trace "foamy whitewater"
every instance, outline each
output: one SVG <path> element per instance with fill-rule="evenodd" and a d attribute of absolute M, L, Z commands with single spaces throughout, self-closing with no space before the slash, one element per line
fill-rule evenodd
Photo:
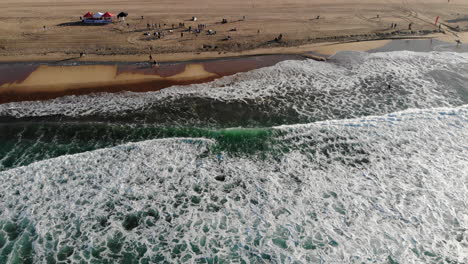
<path fill-rule="evenodd" d="M 70 96 L 47 101 L 0 104 L 0 263 L 468 263 L 468 54 L 444 52 L 418 53 L 401 51 L 384 53 L 341 52 L 334 56 L 330 62 L 302 61 L 285 61 L 274 66 L 236 75 L 205 84 L 171 88 L 156 92 Z"/>

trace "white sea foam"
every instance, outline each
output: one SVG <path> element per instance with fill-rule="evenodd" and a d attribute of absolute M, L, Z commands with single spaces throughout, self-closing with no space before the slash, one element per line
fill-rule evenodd
<path fill-rule="evenodd" d="M 177 264 L 183 260 L 190 262 L 216 256 L 229 261 L 303 263 L 382 263 L 394 261 L 401 263 L 464 263 L 468 262 L 468 172 L 468 105 L 459 107 L 415 110 L 351 120 L 340 120 L 274 128 L 279 131 L 277 150 L 268 158 L 243 157 L 212 153 L 208 149 L 218 142 L 200 139 L 175 139 L 153 140 L 52 159 L 0 173 L 0 187 L 3 191 L 0 205 L 1 219 L 29 219 L 39 237 L 49 237 L 58 243 L 57 249 L 46 248 L 46 242 L 34 241 L 35 261 L 40 262 L 49 254 L 69 246 L 74 249 L 69 259 L 79 256 L 85 260 L 87 252 L 105 245 L 100 257 L 111 260 L 127 251 L 137 255 L 134 244 L 140 243 L 148 246 L 141 258 L 154 259 L 157 255 Z M 123 227 L 127 215 L 156 210 L 160 219 L 150 215 L 140 214 L 137 225 L 128 230 Z M 117 254 L 108 248 L 110 237 L 120 235 L 125 244 Z M 215 180 L 220 175 L 225 176 L 225 181 Z"/>

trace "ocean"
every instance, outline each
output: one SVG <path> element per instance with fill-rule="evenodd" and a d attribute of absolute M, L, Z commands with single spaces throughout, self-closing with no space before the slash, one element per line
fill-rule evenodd
<path fill-rule="evenodd" d="M 209 83 L 167 88 L 158 92 L 99 94 L 62 97 L 50 100 L 0 104 L 0 263 L 451 263 L 468 263 L 468 53 L 447 51 L 388 51 L 384 52 L 339 52 L 326 62 L 307 60 L 287 60 L 272 66 L 221 78 Z"/>

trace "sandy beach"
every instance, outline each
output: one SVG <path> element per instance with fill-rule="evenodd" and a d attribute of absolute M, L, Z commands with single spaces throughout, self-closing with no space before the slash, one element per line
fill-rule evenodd
<path fill-rule="evenodd" d="M 152 2 L 141 0 L 126 2 L 111 0 L 76 2 L 69 0 L 60 1 L 44 0 L 33 2 L 22 0 L 0 0 L 0 5 L 5 14 L 0 20 L 0 78 L 0 103 L 27 100 L 48 99 L 70 94 L 86 94 L 95 92 L 144 91 L 153 91 L 172 86 L 210 81 L 225 76 L 273 65 L 278 62 L 289 59 L 307 59 L 323 60 L 339 51 L 367 51 L 379 49 L 396 39 L 435 39 L 451 43 L 457 40 L 468 43 L 468 21 L 463 14 L 468 12 L 468 3 L 461 1 L 446 2 L 438 0 L 373 1 L 344 0 L 331 2 L 323 0 L 269 1 L 263 0 L 219 1 L 215 4 L 207 0 L 195 3 L 190 1 Z M 80 22 L 80 16 L 89 11 L 129 12 L 129 16 L 125 20 L 106 25 L 87 25 Z M 144 63 L 139 66 L 124 67 L 118 64 L 125 62 Z M 161 40 L 153 37 L 152 33 L 157 31 L 166 34 Z M 197 28 L 200 23 L 206 25 L 199 34 L 189 30 Z M 149 60 L 150 55 L 162 65 L 152 66 Z M 207 35 L 207 30 L 217 31 L 215 35 Z M 436 16 L 440 17 L 438 26 L 434 24 Z M 26 64 L 13 67 L 18 61 Z M 193 17 L 197 17 L 197 21 L 189 21 Z M 87 54 L 80 58 L 80 52 Z M 228 23 L 220 23 L 225 18 Z M 72 63 L 66 66 L 59 63 Z M 282 38 L 276 41 L 280 33 Z"/>

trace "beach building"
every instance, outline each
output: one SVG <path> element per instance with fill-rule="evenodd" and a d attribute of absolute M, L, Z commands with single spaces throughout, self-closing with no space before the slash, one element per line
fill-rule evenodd
<path fill-rule="evenodd" d="M 94 13 L 88 12 L 83 16 L 83 20 L 81 20 L 85 23 L 94 24 L 99 24 L 112 23 L 114 18 L 116 17 L 115 14 L 108 12 L 104 13 L 100 12 Z"/>

